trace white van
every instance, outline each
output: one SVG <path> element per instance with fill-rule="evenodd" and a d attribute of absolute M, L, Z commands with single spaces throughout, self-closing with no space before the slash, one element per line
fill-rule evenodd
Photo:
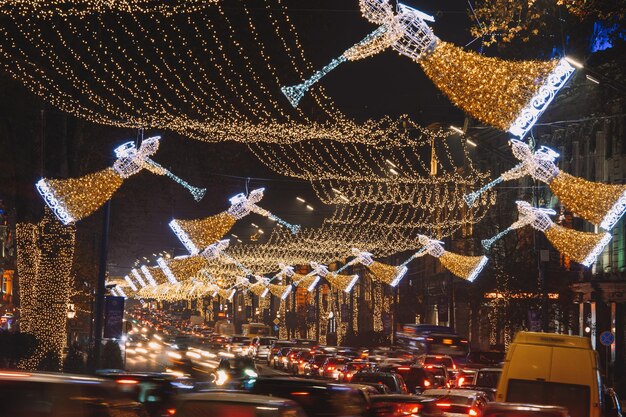
<path fill-rule="evenodd" d="M 496 393 L 496 401 L 542 405 L 554 405 L 566 407 L 571 417 L 601 417 L 601 385 L 598 364 L 597 354 L 592 348 L 588 338 L 555 334 L 528 332 L 518 332 L 507 353 Z"/>

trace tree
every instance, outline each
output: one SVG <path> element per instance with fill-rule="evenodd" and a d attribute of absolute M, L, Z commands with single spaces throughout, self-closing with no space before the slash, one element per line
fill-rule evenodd
<path fill-rule="evenodd" d="M 103 369 L 124 369 L 124 365 L 121 352 L 119 345 L 116 341 L 109 341 L 105 344 L 102 355 L 102 360 L 101 364 Z"/>

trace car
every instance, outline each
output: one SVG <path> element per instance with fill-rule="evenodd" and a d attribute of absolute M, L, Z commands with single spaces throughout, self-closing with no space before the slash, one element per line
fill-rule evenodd
<path fill-rule="evenodd" d="M 409 393 L 418 394 L 427 389 L 433 388 L 435 383 L 434 375 L 420 365 L 413 365 L 409 366 L 405 365 L 397 365 L 384 368 L 379 368 L 380 371 L 393 372 L 401 375 L 405 382 Z"/>
<path fill-rule="evenodd" d="M 497 367 L 501 366 L 504 361 L 505 357 L 505 352 L 499 351 L 473 351 L 468 353 L 464 367 L 473 369 L 477 369 L 489 367 Z"/>
<path fill-rule="evenodd" d="M 307 348 L 306 350 L 298 351 L 292 359 L 290 359 L 289 370 L 292 374 L 296 375 L 300 375 L 300 367 L 304 367 L 304 364 L 308 362 L 312 357 L 311 353 Z"/>
<path fill-rule="evenodd" d="M 442 365 L 427 365 L 422 367 L 432 376 L 431 383 L 432 381 L 432 388 L 436 388 L 440 387 L 449 388 L 452 386 L 446 366 Z"/>
<path fill-rule="evenodd" d="M 256 380 L 249 391 L 254 394 L 267 395 L 290 399 L 297 402 L 304 410 L 308 417 L 327 417 L 360 416 L 364 414 L 367 409 L 367 403 L 363 400 L 363 396 L 354 388 L 326 381 L 289 377 L 262 377 Z"/>
<path fill-rule="evenodd" d="M 302 353 L 310 353 L 310 349 L 305 347 L 292 347 L 283 358 L 282 363 L 282 369 L 293 373 L 293 369 L 298 359 L 296 357 Z"/>
<path fill-rule="evenodd" d="M 480 416 L 488 401 L 484 393 L 481 391 L 465 389 L 431 389 L 423 391 L 420 395 L 420 398 L 424 398 L 436 400 L 435 405 L 439 408 L 449 417 L 464 417 L 468 416 L 473 417 Z"/>
<path fill-rule="evenodd" d="M 175 337 L 173 343 L 172 347 L 179 350 L 184 351 L 188 350 L 190 346 L 191 346 L 198 343 L 198 341 L 196 337 L 190 335 L 184 334 L 186 335 L 179 335 Z"/>
<path fill-rule="evenodd" d="M 373 369 L 373 364 L 364 361 L 357 360 L 350 362 L 343 366 L 338 369 L 338 375 L 337 380 L 340 382 L 350 382 L 354 374 L 359 371 L 365 369 Z"/>
<path fill-rule="evenodd" d="M 451 356 L 445 355 L 420 355 L 417 359 L 417 363 L 424 366 L 427 365 L 443 365 L 447 368 L 448 372 L 456 371 L 456 365 L 453 360 Z"/>
<path fill-rule="evenodd" d="M 349 358 L 338 356 L 329 356 L 320 368 L 319 373 L 321 377 L 332 379 L 337 379 L 338 373 L 338 368 L 343 366 L 351 360 Z"/>
<path fill-rule="evenodd" d="M 310 348 L 314 347 L 318 345 L 318 341 L 311 339 L 293 339 L 292 342 L 295 346 L 300 347 L 306 347 Z"/>
<path fill-rule="evenodd" d="M 114 417 L 118 416 L 133 417 L 148 417 L 146 410 L 141 403 L 128 398 L 116 389 L 116 383 L 105 379 L 68 374 L 36 372 L 2 371 L 0 375 L 0 417 L 57 417 L 61 416 L 84 417 L 96 416 L 101 417 Z"/>
<path fill-rule="evenodd" d="M 224 335 L 216 334 L 212 334 L 208 339 L 206 343 L 208 347 L 212 349 L 217 350 L 225 348 L 228 342 L 229 338 L 228 336 Z"/>
<path fill-rule="evenodd" d="M 490 401 L 495 400 L 495 395 L 500 376 L 501 376 L 502 370 L 501 368 L 484 368 L 476 371 L 475 375 L 473 379 L 470 384 L 466 384 L 465 387 L 471 389 L 475 389 L 480 390 L 486 393 Z"/>
<path fill-rule="evenodd" d="M 282 348 L 288 347 L 292 347 L 295 345 L 292 341 L 284 340 L 276 340 L 272 343 L 270 351 L 267 357 L 267 365 L 274 363 L 274 367 L 276 367 L 275 357 L 279 352 Z"/>
<path fill-rule="evenodd" d="M 274 337 L 266 337 L 262 336 L 260 337 L 256 337 L 252 339 L 252 350 L 251 354 L 256 360 L 267 359 L 269 355 L 271 349 L 271 345 L 278 339 Z"/>
<path fill-rule="evenodd" d="M 169 414 L 178 417 L 228 417 L 235 416 L 258 417 L 288 416 L 293 417 L 306 417 L 300 406 L 295 402 L 290 400 L 262 395 L 256 395 L 238 392 L 218 391 L 220 392 L 207 392 L 188 394 L 180 396 L 175 407 L 169 410 Z"/>
<path fill-rule="evenodd" d="M 567 408 L 559 406 L 547 406 L 513 403 L 504 403 L 494 402 L 488 404 L 484 409 L 481 417 L 569 417 L 569 413 Z"/>
<path fill-rule="evenodd" d="M 364 383 L 368 382 L 383 383 L 390 389 L 391 393 L 398 394 L 406 394 L 408 393 L 406 385 L 402 377 L 398 374 L 390 372 L 382 372 L 366 370 L 362 370 L 354 374 L 350 383 Z"/>
<path fill-rule="evenodd" d="M 288 360 L 286 356 L 288 353 L 292 348 L 292 346 L 286 346 L 288 347 L 283 347 L 279 349 L 277 353 L 273 354 L 273 367 L 276 369 L 283 369 L 285 366 Z"/>
<path fill-rule="evenodd" d="M 240 335 L 234 335 L 230 337 L 230 338 L 226 346 L 227 351 L 234 354 L 241 355 L 248 355 L 248 349 L 250 348 L 251 340 L 249 337 Z"/>
<path fill-rule="evenodd" d="M 193 382 L 190 378 L 179 377 L 173 374 L 169 373 L 131 372 L 109 371 L 104 370 L 96 372 L 97 376 L 102 378 L 115 380 L 118 390 L 144 405 L 145 409 L 151 417 L 160 417 L 167 414 L 167 410 L 172 408 L 174 404 L 174 398 L 179 394 L 192 391 L 195 387 Z"/>
<path fill-rule="evenodd" d="M 334 355 L 326 354 L 315 354 L 309 361 L 304 363 L 302 367 L 302 374 L 307 376 L 320 377 L 322 376 L 323 366 L 325 362 L 328 358 L 332 357 Z M 300 372 L 300 370 L 297 371 Z"/>
<path fill-rule="evenodd" d="M 410 395 L 395 394 L 391 395 L 376 395 L 370 397 L 370 411 L 369 415 L 373 417 L 416 417 L 420 416 L 435 417 L 440 417 L 444 415 L 440 408 L 437 407 L 431 399 L 425 399 Z"/>

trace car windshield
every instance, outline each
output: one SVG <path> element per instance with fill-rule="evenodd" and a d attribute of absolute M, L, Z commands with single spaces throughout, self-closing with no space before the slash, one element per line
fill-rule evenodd
<path fill-rule="evenodd" d="M 271 345 L 274 341 L 276 339 L 270 338 L 260 338 L 259 343 L 261 345 Z"/>
<path fill-rule="evenodd" d="M 499 371 L 479 371 L 476 376 L 475 385 L 481 387 L 497 388 L 497 386 L 501 372 Z"/>

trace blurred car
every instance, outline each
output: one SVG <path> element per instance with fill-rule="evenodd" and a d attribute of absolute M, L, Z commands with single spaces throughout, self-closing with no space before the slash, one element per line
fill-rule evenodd
<path fill-rule="evenodd" d="M 230 417 L 234 416 L 249 417 L 272 417 L 276 416 L 295 417 L 306 417 L 300 406 L 294 401 L 280 398 L 236 392 L 221 392 L 194 393 L 181 396 L 177 402 L 175 408 L 170 409 L 169 415 L 177 417 Z"/>
<path fill-rule="evenodd" d="M 464 417 L 468 416 L 473 417 L 482 416 L 482 412 L 488 401 L 484 393 L 481 391 L 462 389 L 430 389 L 423 392 L 419 397 L 428 398 L 435 400 L 435 405 L 439 408 L 449 417 Z"/>
<path fill-rule="evenodd" d="M 227 351 L 234 354 L 241 355 L 247 355 L 251 344 L 251 340 L 249 337 L 240 335 L 233 335 L 229 340 L 226 346 Z"/>
<path fill-rule="evenodd" d="M 329 356 L 320 368 L 319 372 L 319 376 L 332 379 L 337 379 L 338 373 L 338 368 L 343 366 L 349 362 L 349 358 L 338 356 Z"/>
<path fill-rule="evenodd" d="M 179 335 L 174 338 L 174 340 L 172 346 L 173 348 L 184 351 L 189 349 L 189 347 L 198 343 L 198 339 L 196 337 L 189 335 Z"/>
<path fill-rule="evenodd" d="M 445 388 L 450 388 L 452 384 L 450 380 L 448 372 L 446 366 L 442 365 L 426 365 L 422 367 L 432 376 L 431 383 L 432 381 L 432 388 L 444 387 Z"/>
<path fill-rule="evenodd" d="M 259 378 L 249 391 L 254 394 L 268 395 L 295 400 L 304 410 L 308 417 L 332 417 L 362 416 L 368 407 L 362 396 L 356 389 L 343 385 L 325 381 L 288 377 L 278 377 L 274 378 Z"/>
<path fill-rule="evenodd" d="M 289 372 L 294 373 L 293 369 L 297 363 L 298 357 L 301 353 L 310 353 L 310 349 L 305 347 L 292 347 L 282 359 L 282 369 L 283 369 Z"/>
<path fill-rule="evenodd" d="M 566 408 L 557 406 L 547 406 L 511 403 L 489 403 L 484 409 L 481 417 L 569 417 L 569 413 Z"/>
<path fill-rule="evenodd" d="M 497 387 L 502 372 L 502 368 L 484 368 L 476 371 L 473 380 L 471 380 L 469 384 L 464 384 L 465 388 L 480 390 L 486 393 L 490 401 L 494 401 Z"/>
<path fill-rule="evenodd" d="M 444 415 L 442 411 L 437 407 L 431 399 L 425 399 L 414 396 L 397 394 L 392 395 L 379 395 L 370 397 L 370 416 L 375 417 L 416 417 L 420 416 L 429 417 L 439 417 Z"/>
<path fill-rule="evenodd" d="M 300 375 L 300 367 L 304 367 L 304 364 L 308 362 L 313 356 L 310 351 L 308 349 L 301 351 L 297 352 L 294 357 L 290 360 L 289 369 L 290 372 L 295 375 Z"/>
<path fill-rule="evenodd" d="M 1 371 L 0 376 L 0 417 L 89 417 L 93 416 L 104 417 L 149 417 L 143 405 L 124 396 L 117 390 L 114 382 L 102 379 L 78 375 L 54 373 Z"/>
<path fill-rule="evenodd" d="M 256 337 L 252 339 L 252 350 L 251 354 L 255 359 L 259 360 L 263 359 L 267 360 L 269 354 L 271 349 L 271 345 L 278 339 L 274 337 L 267 337 L 261 336 L 263 337 Z"/>
<path fill-rule="evenodd" d="M 306 347 L 311 348 L 318 345 L 318 341 L 311 339 L 293 339 L 292 341 L 295 346 L 300 347 Z"/>
<path fill-rule="evenodd" d="M 378 394 L 390 394 L 392 393 L 388 386 L 381 382 L 369 382 L 361 381 L 363 382 L 358 382 L 358 385 L 366 385 L 372 388 L 378 392 Z M 356 385 L 354 384 L 349 384 L 352 385 Z"/>
<path fill-rule="evenodd" d="M 276 356 L 282 348 L 289 347 L 293 347 L 294 343 L 290 341 L 286 340 L 276 340 L 272 343 L 270 351 L 267 358 L 267 363 L 268 365 L 273 363 L 275 368 L 277 365 L 275 359 Z"/>
<path fill-rule="evenodd" d="M 452 371 L 456 370 L 456 365 L 453 360 L 451 356 L 443 355 L 419 355 L 416 362 L 424 366 L 427 365 L 442 365 L 446 367 L 449 373 Z"/>
<path fill-rule="evenodd" d="M 337 347 L 336 354 L 336 355 L 341 356 L 347 357 L 352 359 L 359 358 L 360 354 L 356 348 L 346 347 Z"/>
<path fill-rule="evenodd" d="M 207 343 L 208 347 L 212 349 L 217 350 L 225 348 L 229 340 L 228 336 L 217 334 L 212 334 L 208 339 L 206 343 Z"/>
<path fill-rule="evenodd" d="M 354 361 L 350 362 L 343 366 L 338 369 L 338 375 L 337 380 L 340 382 L 350 382 L 354 374 L 359 371 L 365 369 L 373 369 L 372 365 L 368 362 L 363 361 L 359 360 Z"/>
<path fill-rule="evenodd" d="M 407 388 L 402 376 L 391 372 L 376 372 L 368 370 L 363 370 L 354 374 L 351 381 L 353 383 L 363 383 L 370 382 L 381 383 L 385 385 L 390 389 L 391 393 L 398 394 L 407 394 Z"/>
<path fill-rule="evenodd" d="M 167 410 L 173 408 L 175 396 L 181 393 L 190 392 L 194 389 L 194 384 L 191 379 L 177 376 L 170 373 L 148 373 L 150 372 L 139 373 L 133 372 L 97 371 L 98 377 L 114 380 L 119 391 L 129 396 L 136 401 L 142 403 L 151 417 L 159 417 L 167 414 Z"/>
<path fill-rule="evenodd" d="M 380 371 L 393 372 L 401 375 L 407 387 L 408 392 L 412 394 L 418 394 L 427 389 L 434 388 L 435 383 L 433 374 L 429 372 L 421 366 L 417 365 L 408 366 L 404 365 L 398 365 L 385 368 L 379 368 Z"/>
<path fill-rule="evenodd" d="M 499 351 L 473 351 L 467 354 L 466 360 L 465 367 L 475 369 L 491 367 L 497 367 L 501 366 L 504 361 L 505 357 L 505 352 Z"/>
<path fill-rule="evenodd" d="M 274 368 L 277 369 L 282 369 L 287 362 L 288 361 L 286 356 L 288 353 L 292 348 L 292 346 L 286 346 L 288 347 L 283 347 L 279 349 L 277 353 L 273 354 L 272 363 Z"/>
<path fill-rule="evenodd" d="M 298 367 L 298 374 L 307 376 L 320 377 L 325 361 L 329 358 L 333 356 L 329 354 L 315 354 L 309 361 L 302 364 L 302 368 Z"/>
<path fill-rule="evenodd" d="M 458 369 L 457 372 L 455 383 L 454 385 L 457 387 L 466 387 L 473 386 L 476 377 L 477 369 L 467 369 Z"/>

